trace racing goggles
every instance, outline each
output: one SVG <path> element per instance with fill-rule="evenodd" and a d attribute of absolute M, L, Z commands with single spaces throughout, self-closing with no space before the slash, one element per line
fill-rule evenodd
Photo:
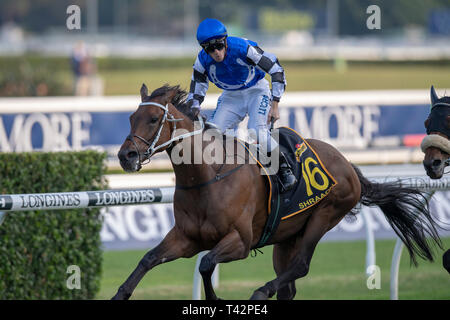
<path fill-rule="evenodd" d="M 208 53 L 213 53 L 216 49 L 220 51 L 221 50 L 225 48 L 225 38 L 220 38 L 222 39 L 213 39 L 206 43 L 201 44 L 202 48 Z"/>

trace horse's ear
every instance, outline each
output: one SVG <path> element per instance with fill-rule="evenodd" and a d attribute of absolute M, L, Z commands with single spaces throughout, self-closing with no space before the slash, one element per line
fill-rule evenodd
<path fill-rule="evenodd" d="M 434 105 L 439 98 L 438 97 L 435 90 L 433 84 L 431 87 L 430 94 L 431 98 L 431 102 L 432 106 Z"/>
<path fill-rule="evenodd" d="M 145 99 L 148 95 L 148 90 L 147 86 L 143 83 L 140 90 L 141 100 L 143 103 Z"/>

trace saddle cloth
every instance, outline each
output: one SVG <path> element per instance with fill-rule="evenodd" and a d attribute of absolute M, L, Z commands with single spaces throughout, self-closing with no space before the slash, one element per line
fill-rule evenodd
<path fill-rule="evenodd" d="M 284 193 L 280 193 L 281 187 L 277 174 L 269 174 L 265 167 L 257 160 L 257 156 L 246 146 L 247 151 L 258 163 L 268 180 L 268 209 L 269 215 L 262 235 L 258 243 L 252 249 L 263 247 L 268 242 L 275 232 L 280 222 L 296 215 L 316 205 L 328 195 L 331 190 L 337 183 L 333 176 L 329 173 L 316 153 L 312 148 L 297 132 L 290 128 L 282 127 L 274 130 L 272 135 L 279 134 L 279 141 L 280 149 L 285 155 L 298 182 L 294 188 Z"/>

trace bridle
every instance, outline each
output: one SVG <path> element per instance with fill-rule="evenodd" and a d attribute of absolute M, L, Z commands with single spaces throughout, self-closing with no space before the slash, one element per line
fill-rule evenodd
<path fill-rule="evenodd" d="M 156 134 L 151 142 L 144 138 L 138 135 L 134 134 L 129 134 L 126 138 L 126 140 L 130 140 L 134 145 L 138 154 L 138 160 L 141 165 L 146 164 L 150 162 L 150 158 L 159 150 L 165 147 L 170 147 L 173 142 L 192 136 L 199 134 L 203 132 L 204 126 L 203 118 L 199 115 L 197 116 L 200 123 L 200 129 L 177 136 L 175 136 L 176 127 L 176 123 L 184 119 L 176 119 L 169 111 L 168 104 L 164 105 L 154 102 L 143 102 L 138 105 L 141 106 L 155 106 L 161 108 L 164 112 L 163 116 Z M 171 133 L 171 139 L 157 146 L 162 130 L 166 121 L 174 123 L 174 127 Z M 145 160 L 141 161 L 141 156 L 137 145 L 134 138 L 137 138 L 143 142 L 148 146 L 147 150 L 143 154 Z"/>
<path fill-rule="evenodd" d="M 141 136 L 134 134 L 129 134 L 126 138 L 126 140 L 130 140 L 133 144 L 138 154 L 138 161 L 140 165 L 144 165 L 150 162 L 151 156 L 161 149 L 167 146 L 169 148 L 173 142 L 202 133 L 205 127 L 205 125 L 202 117 L 199 113 L 197 117 L 200 123 L 200 128 L 196 130 L 177 136 L 175 136 L 176 127 L 176 123 L 184 119 L 177 119 L 171 114 L 169 112 L 168 104 L 164 105 L 154 102 L 143 102 L 138 105 L 141 106 L 155 106 L 161 108 L 164 112 L 161 122 L 156 134 L 151 142 Z M 200 188 L 217 182 L 239 170 L 245 164 L 242 164 L 224 173 L 219 174 L 225 165 L 225 161 L 220 167 L 214 177 L 208 181 L 191 186 L 184 186 L 176 185 L 176 189 L 182 189 L 186 190 Z M 171 139 L 159 145 L 155 145 L 158 143 L 165 121 L 174 123 L 174 127 L 171 133 Z M 134 139 L 137 138 L 143 142 L 148 146 L 147 150 L 143 154 L 145 160 L 141 161 L 141 156 L 137 145 Z"/>
<path fill-rule="evenodd" d="M 444 163 L 446 167 L 449 166 L 450 166 L 450 155 L 444 162 Z M 443 173 L 446 174 L 450 173 L 450 171 L 446 172 Z M 449 139 L 448 136 L 447 139 Z"/>
<path fill-rule="evenodd" d="M 448 115 L 450 104 L 440 101 L 438 101 L 432 105 L 430 114 L 427 121 L 430 121 L 426 124 L 426 128 L 427 136 L 423 142 L 426 142 L 424 146 L 421 145 L 423 153 L 426 146 L 431 146 L 437 148 L 443 152 L 448 154 L 450 150 L 449 151 L 448 143 L 445 143 L 445 147 L 441 146 L 442 141 L 450 141 L 450 132 L 448 126 L 445 122 L 444 118 Z M 445 166 L 450 166 L 450 156 L 444 162 Z M 446 109 L 442 109 L 438 111 L 435 107 L 447 107 Z M 437 140 L 434 140 L 430 137 L 436 137 Z"/>
<path fill-rule="evenodd" d="M 448 153 L 448 151 L 444 151 L 444 150 L 440 144 L 439 146 L 439 140 L 444 141 L 449 140 L 448 136 L 445 138 L 440 135 L 436 132 L 431 132 L 427 134 L 427 136 L 422 140 L 421 147 L 422 151 L 426 154 L 426 150 L 430 147 L 433 147 L 440 150 L 440 152 L 445 153 L 443 152 Z M 450 166 L 450 156 L 444 160 L 444 167 Z M 447 174 L 450 173 L 450 171 L 445 172 L 445 170 L 443 174 Z M 436 138 L 438 139 L 436 140 L 432 140 Z"/>

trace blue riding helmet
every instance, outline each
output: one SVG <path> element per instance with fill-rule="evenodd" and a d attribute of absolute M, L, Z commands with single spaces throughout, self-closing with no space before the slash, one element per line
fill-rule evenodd
<path fill-rule="evenodd" d="M 197 40 L 200 45 L 203 43 L 213 39 L 225 37 L 227 36 L 227 31 L 225 25 L 217 19 L 212 19 L 208 18 L 203 20 L 198 27 L 197 32 Z"/>

